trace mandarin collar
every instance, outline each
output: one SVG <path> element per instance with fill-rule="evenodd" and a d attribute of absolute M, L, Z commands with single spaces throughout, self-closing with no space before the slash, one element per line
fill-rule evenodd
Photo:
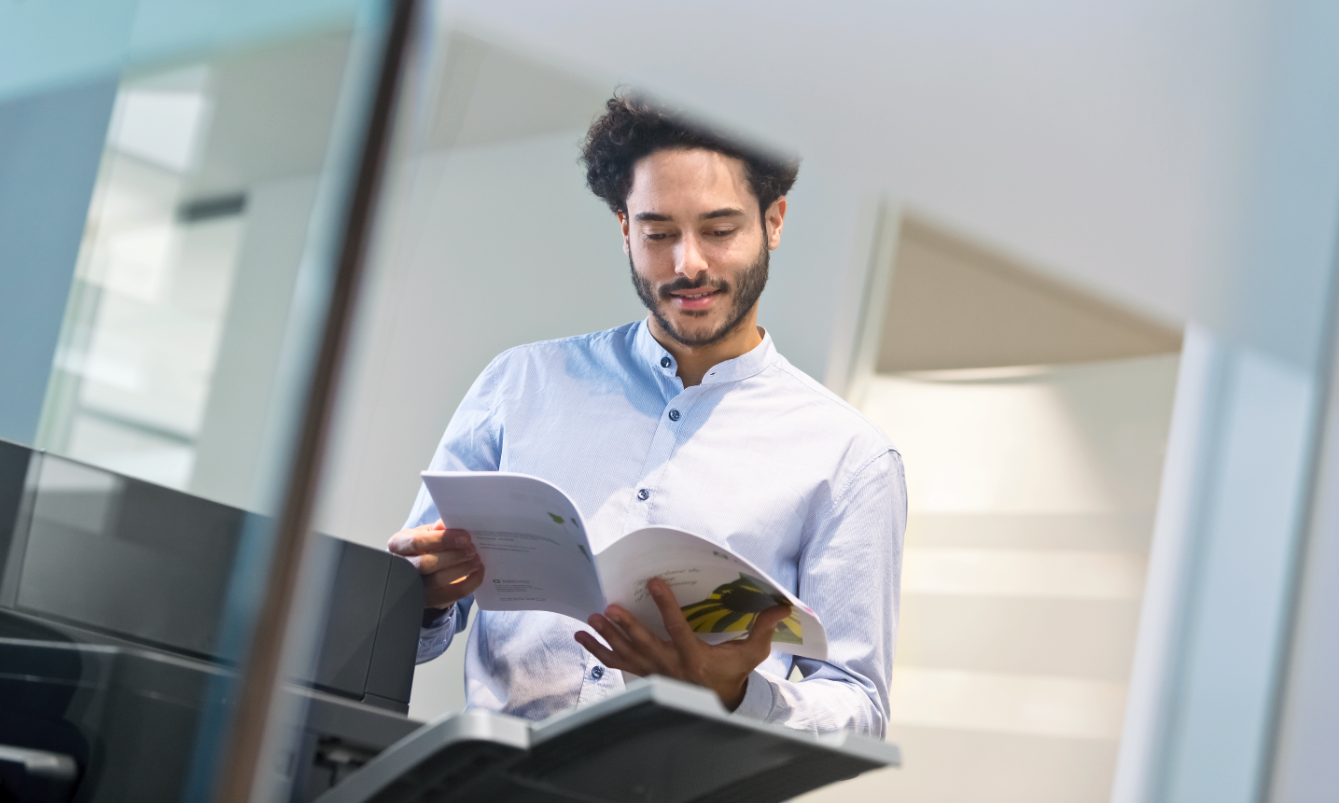
<path fill-rule="evenodd" d="M 743 380 L 759 373 L 774 363 L 779 357 L 769 332 L 764 328 L 762 342 L 746 353 L 713 366 L 702 379 L 702 386 Z M 634 353 L 654 371 L 672 378 L 677 375 L 677 360 L 650 334 L 648 322 L 644 320 L 638 324 L 634 337 Z"/>

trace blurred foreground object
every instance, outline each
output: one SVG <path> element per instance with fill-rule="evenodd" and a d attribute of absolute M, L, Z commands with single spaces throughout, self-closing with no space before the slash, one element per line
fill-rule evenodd
<path fill-rule="evenodd" d="M 900 750 L 895 745 L 844 732 L 820 736 L 728 715 L 710 691 L 666 678 L 653 677 L 630 684 L 624 692 L 592 705 L 566 712 L 533 725 L 516 718 L 475 710 L 438 720 L 391 747 L 341 785 L 318 799 L 319 803 L 431 803 L 486 800 L 502 803 L 542 800 L 602 803 L 649 800 L 667 803 L 705 803 L 709 801 L 772 803 L 872 770 L 901 764 Z"/>

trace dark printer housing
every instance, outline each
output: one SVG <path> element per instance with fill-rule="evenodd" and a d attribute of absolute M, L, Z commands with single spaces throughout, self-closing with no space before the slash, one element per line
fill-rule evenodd
<path fill-rule="evenodd" d="M 71 757 L 79 769 L 68 800 L 181 800 L 205 700 L 227 693 L 231 685 L 218 682 L 232 671 L 222 644 L 221 626 L 239 544 L 246 528 L 269 526 L 264 517 L 0 440 L 0 747 L 44 751 Z M 314 556 L 335 575 L 317 666 L 292 693 L 303 696 L 307 712 L 302 752 L 295 762 L 295 800 L 308 800 L 380 750 L 417 727 L 407 716 L 423 597 L 417 573 L 407 561 L 378 550 L 320 535 Z M 0 754 L 0 800 L 14 794 L 20 772 Z"/>

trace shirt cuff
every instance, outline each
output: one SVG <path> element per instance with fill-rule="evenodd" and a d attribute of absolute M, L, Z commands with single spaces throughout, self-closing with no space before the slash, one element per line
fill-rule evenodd
<path fill-rule="evenodd" d="M 425 608 L 422 615 L 421 626 L 422 630 L 435 630 L 440 628 L 450 621 L 455 610 L 455 604 L 453 603 L 444 609 Z"/>
<path fill-rule="evenodd" d="M 420 664 L 432 660 L 443 653 L 454 636 L 456 605 L 444 610 L 436 609 L 424 609 L 417 645 L 416 663 Z"/>
<path fill-rule="evenodd" d="M 756 670 L 751 673 L 746 682 L 746 688 L 744 697 L 739 706 L 734 710 L 733 715 L 767 722 L 773 710 L 773 691 L 772 684 Z"/>

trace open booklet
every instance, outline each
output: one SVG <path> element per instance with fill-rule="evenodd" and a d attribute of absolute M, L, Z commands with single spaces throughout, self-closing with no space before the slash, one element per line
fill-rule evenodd
<path fill-rule="evenodd" d="M 448 528 L 468 530 L 485 568 L 484 582 L 475 593 L 475 602 L 486 611 L 542 610 L 566 615 L 583 622 L 612 603 L 624 607 L 655 633 L 666 638 L 662 617 L 646 588 L 647 580 L 658 576 L 667 582 L 695 633 L 708 643 L 720 643 L 744 636 L 760 612 L 778 603 L 789 603 L 793 612 L 773 632 L 773 649 L 824 661 L 827 652 L 826 635 L 816 614 L 757 567 L 718 543 L 669 527 L 649 527 L 629 533 L 598 554 L 592 552 L 580 511 L 564 492 L 544 480 L 527 475 L 501 472 L 427 472 L 421 476 Z"/>

